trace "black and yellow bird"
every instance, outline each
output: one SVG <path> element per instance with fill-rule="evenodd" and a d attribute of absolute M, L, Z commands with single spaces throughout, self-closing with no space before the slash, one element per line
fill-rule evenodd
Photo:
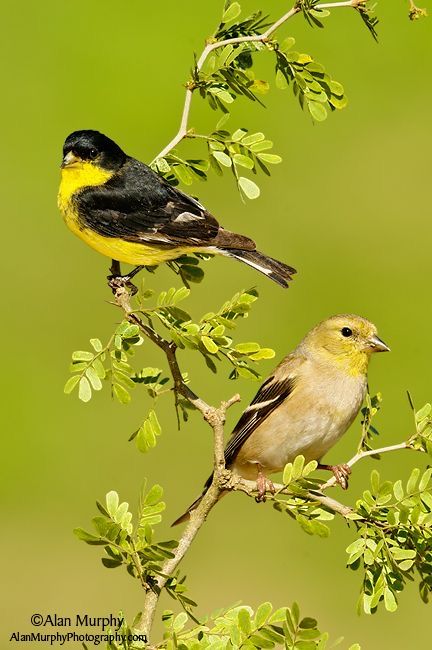
<path fill-rule="evenodd" d="M 154 266 L 193 252 L 215 253 L 238 259 L 266 275 L 279 284 L 286 287 L 295 269 L 257 251 L 254 241 L 245 236 L 233 233 L 221 227 L 218 222 L 198 201 L 175 188 L 141 162 L 126 155 L 114 141 L 94 130 L 80 130 L 69 135 L 64 143 L 61 180 L 58 198 L 59 207 L 69 228 L 85 242 L 100 253 L 116 261 L 134 265 L 138 268 L 126 277 L 131 277 L 141 266 Z"/>

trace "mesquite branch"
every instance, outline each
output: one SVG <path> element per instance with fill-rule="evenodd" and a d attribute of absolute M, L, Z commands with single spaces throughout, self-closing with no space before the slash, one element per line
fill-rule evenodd
<path fill-rule="evenodd" d="M 222 490 L 220 483 L 220 475 L 223 471 L 224 465 L 224 431 L 225 415 L 228 408 L 241 399 L 236 395 L 229 400 L 221 404 L 219 408 L 210 407 L 204 417 L 213 430 L 214 442 L 214 477 L 211 485 L 197 507 L 191 512 L 189 520 L 181 536 L 173 557 L 165 561 L 162 567 L 163 576 L 159 576 L 155 590 L 146 591 L 143 608 L 143 616 L 138 626 L 139 630 L 149 635 L 152 625 L 160 593 L 168 580 L 167 576 L 172 575 L 188 550 L 210 511 L 218 501 Z"/>
<path fill-rule="evenodd" d="M 197 73 L 201 71 L 209 55 L 215 50 L 230 45 L 235 45 L 245 43 L 266 43 L 274 32 L 291 18 L 301 11 L 301 5 L 298 1 L 292 8 L 271 25 L 261 34 L 232 38 L 214 42 L 210 39 L 197 61 L 196 68 Z M 189 82 L 186 86 L 186 90 L 180 125 L 178 131 L 174 137 L 157 155 L 152 162 L 167 155 L 172 149 L 188 135 L 188 126 L 194 88 Z M 365 2 L 365 0 L 347 0 L 342 2 L 337 2 L 323 3 L 316 5 L 315 9 L 330 9 L 342 7 L 349 7 L 356 8 Z"/>
<path fill-rule="evenodd" d="M 310 491 L 307 496 L 310 501 L 315 501 L 337 514 L 346 517 L 353 511 L 352 508 L 326 495 L 322 494 L 323 491 L 331 487 L 336 486 L 337 481 L 334 476 L 321 485 L 317 491 Z M 227 472 L 222 478 L 222 488 L 235 491 L 241 491 L 252 497 L 257 495 L 257 487 L 255 481 L 246 480 L 231 474 L 231 472 Z M 412 449 L 409 439 L 408 441 L 389 446 L 371 450 L 359 452 L 352 457 L 346 464 L 350 467 L 367 457 L 405 449 Z M 273 484 L 276 494 L 293 495 L 289 487 L 282 484 Z M 267 498 L 271 501 L 274 497 L 270 493 Z"/>
<path fill-rule="evenodd" d="M 376 449 L 369 450 L 365 451 L 361 451 L 355 454 L 346 464 L 351 467 L 361 460 L 367 457 L 371 456 L 375 456 L 386 453 L 404 449 L 412 449 L 411 445 L 409 440 L 404 442 L 397 444 Z M 327 481 L 321 485 L 320 489 L 323 490 L 336 485 L 337 481 L 334 476 Z"/>

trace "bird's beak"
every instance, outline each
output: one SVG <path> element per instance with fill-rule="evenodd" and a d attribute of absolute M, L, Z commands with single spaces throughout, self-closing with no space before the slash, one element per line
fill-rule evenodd
<path fill-rule="evenodd" d="M 61 168 L 71 167 L 72 166 L 79 162 L 81 160 L 71 151 L 69 151 L 64 157 L 61 166 Z"/>
<path fill-rule="evenodd" d="M 369 340 L 368 342 L 369 346 L 373 353 L 374 352 L 381 352 L 390 351 L 390 349 L 377 335 L 373 335 Z"/>

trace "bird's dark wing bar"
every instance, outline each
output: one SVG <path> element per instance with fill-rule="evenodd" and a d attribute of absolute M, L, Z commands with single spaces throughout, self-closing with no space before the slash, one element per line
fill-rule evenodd
<path fill-rule="evenodd" d="M 82 223 L 105 237 L 118 237 L 135 242 L 152 242 L 156 244 L 186 244 L 192 241 L 205 244 L 216 237 L 220 227 L 217 220 L 211 215 L 194 199 L 172 187 L 143 164 L 132 160 L 126 164 L 121 172 L 101 186 L 85 188 L 75 199 Z"/>
<path fill-rule="evenodd" d="M 238 452 L 244 443 L 258 426 L 288 397 L 293 390 L 295 385 L 295 378 L 291 376 L 280 380 L 273 375 L 263 384 L 247 409 L 246 408 L 235 428 L 225 450 L 225 460 L 227 467 L 233 462 Z"/>

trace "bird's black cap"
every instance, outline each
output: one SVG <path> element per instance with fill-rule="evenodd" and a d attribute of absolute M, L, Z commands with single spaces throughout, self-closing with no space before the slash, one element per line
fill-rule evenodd
<path fill-rule="evenodd" d="M 83 160 L 95 161 L 96 164 L 105 169 L 110 170 L 119 169 L 124 163 L 127 157 L 120 147 L 112 140 L 100 132 L 93 130 L 80 130 L 72 133 L 66 138 L 63 149 L 63 154 L 64 158 L 70 151 Z"/>

